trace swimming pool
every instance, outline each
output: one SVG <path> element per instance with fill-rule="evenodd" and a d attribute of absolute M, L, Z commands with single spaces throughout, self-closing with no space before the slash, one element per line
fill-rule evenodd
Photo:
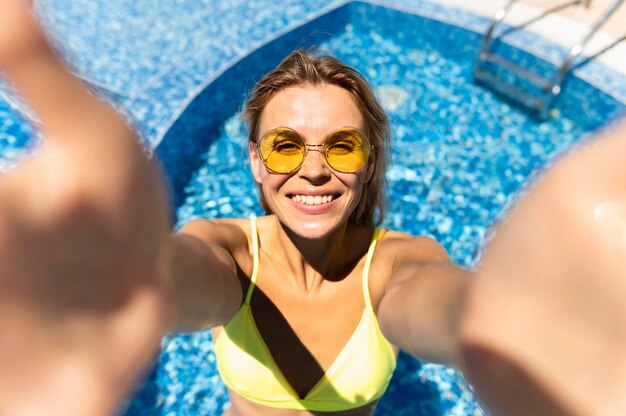
<path fill-rule="evenodd" d="M 589 132 L 625 110 L 625 105 L 581 80 L 573 80 L 559 107 L 563 116 L 540 125 L 518 110 L 471 83 L 471 67 L 479 42 L 479 34 L 421 16 L 364 3 L 353 3 L 336 8 L 249 54 L 204 86 L 171 126 L 156 117 L 167 129 L 156 149 L 172 182 L 176 204 L 176 220 L 179 225 L 194 217 L 246 216 L 251 212 L 261 213 L 256 202 L 256 194 L 245 161 L 246 132 L 236 115 L 244 91 L 295 46 L 319 45 L 356 67 L 370 79 L 391 118 L 393 130 L 393 161 L 389 174 L 391 203 L 385 227 L 433 236 L 444 244 L 457 262 L 471 267 L 475 262 L 488 226 L 533 172 Z M 159 363 L 129 406 L 128 415 L 168 414 L 219 415 L 227 402 L 226 392 L 216 373 L 209 333 L 166 338 Z M 405 356 L 400 361 L 396 377 L 378 409 L 378 415 L 454 415 L 483 414 L 463 379 L 453 369 L 420 363 Z M 139 98 L 110 93 L 109 99 L 124 104 Z M 535 65 L 547 65 L 522 52 L 510 49 Z M 455 17 L 469 24 L 480 19 L 464 13 Z M 11 147 L 18 149 L 28 144 L 23 141 Z M 442 12 L 434 6 L 426 11 Z M 153 120 L 144 125 L 148 132 Z M 22 129 L 17 122 L 11 128 Z"/>

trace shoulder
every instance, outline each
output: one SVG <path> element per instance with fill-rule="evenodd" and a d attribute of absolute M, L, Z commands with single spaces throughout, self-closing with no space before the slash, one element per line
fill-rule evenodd
<path fill-rule="evenodd" d="M 207 244 L 219 246 L 231 254 L 240 265 L 244 261 L 251 255 L 252 240 L 251 219 L 243 218 L 227 219 L 195 219 L 185 224 L 176 234 L 181 235 L 192 236 Z"/>
<path fill-rule="evenodd" d="M 229 218 L 225 219 L 213 219 L 209 220 L 205 219 L 196 219 L 192 220 L 179 229 L 178 234 L 188 234 L 193 235 L 199 238 L 211 240 L 212 239 L 219 239 L 233 235 L 249 234 L 250 224 L 251 219 L 233 218 Z"/>
<path fill-rule="evenodd" d="M 397 267 L 405 263 L 420 263 L 424 264 L 434 262 L 449 261 L 449 257 L 447 252 L 444 247 L 432 238 L 425 236 L 414 236 L 406 233 L 390 230 L 386 230 L 379 242 L 378 255 L 393 268 Z"/>
<path fill-rule="evenodd" d="M 183 226 L 176 234 L 192 235 L 206 242 L 221 245 L 228 242 L 232 242 L 245 237 L 246 235 L 250 234 L 250 219 L 214 219 L 210 220 L 204 219 L 194 219 Z"/>
<path fill-rule="evenodd" d="M 249 275 L 252 271 L 253 242 L 252 239 L 252 226 L 250 218 L 229 218 L 227 219 L 195 219 L 185 224 L 176 234 L 180 236 L 191 236 L 209 245 L 218 246 L 224 249 L 235 261 L 244 274 Z M 262 216 L 256 218 L 258 233 L 263 236 L 263 230 L 267 228 L 268 224 L 272 222 L 272 216 Z"/>
<path fill-rule="evenodd" d="M 432 238 L 425 236 L 415 236 L 401 232 L 389 230 L 385 230 L 382 236 L 378 241 L 370 275 L 370 292 L 374 305 L 378 304 L 390 283 L 399 281 L 393 278 L 402 267 L 413 267 L 436 262 L 450 262 L 449 257 L 445 249 Z"/>

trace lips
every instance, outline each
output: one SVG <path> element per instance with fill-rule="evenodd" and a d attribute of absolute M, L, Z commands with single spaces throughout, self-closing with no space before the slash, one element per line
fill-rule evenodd
<path fill-rule="evenodd" d="M 287 195 L 292 204 L 299 210 L 307 214 L 321 214 L 331 209 L 338 201 L 341 196 L 339 193 L 318 193 L 314 194 L 306 193 L 292 193 Z"/>

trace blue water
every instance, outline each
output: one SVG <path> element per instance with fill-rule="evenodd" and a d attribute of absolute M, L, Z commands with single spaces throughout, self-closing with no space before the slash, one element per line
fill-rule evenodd
<path fill-rule="evenodd" d="M 489 226 L 515 197 L 517 191 L 540 169 L 607 119 L 574 119 L 565 114 L 540 124 L 521 109 L 508 104 L 471 81 L 472 59 L 477 51 L 466 42 L 471 33 L 454 33 L 459 38 L 446 49 L 432 31 L 457 29 L 431 22 L 427 36 L 408 38 L 395 25 L 393 37 L 383 19 L 378 26 L 366 18 L 343 25 L 343 29 L 318 47 L 355 67 L 368 78 L 390 117 L 392 128 L 392 163 L 388 173 L 390 204 L 384 227 L 433 237 L 444 245 L 457 263 L 472 268 L 476 263 Z M 262 213 L 247 162 L 247 129 L 234 112 L 222 118 L 212 133 L 179 197 L 180 203 L 177 207 L 177 227 L 194 218 L 239 217 Z M 169 338 L 163 342 L 164 351 L 154 372 L 131 404 L 128 414 L 148 414 L 156 408 L 162 414 L 195 414 L 218 415 L 229 405 L 225 389 L 217 375 L 210 334 L 202 333 Z M 376 415 L 485 415 L 473 396 L 471 388 L 456 369 L 425 363 L 402 355 L 390 390 L 380 403 Z M 193 124 L 198 115 L 192 112 L 188 117 L 182 116 L 181 125 Z M 362 15 L 371 12 L 357 9 Z"/>
<path fill-rule="evenodd" d="M 36 134 L 31 123 L 30 123 L 15 109 L 11 107 L 6 103 L 0 100 L 0 172 L 7 171 L 15 166 L 22 160 L 27 157 L 35 146 L 37 142 L 35 138 Z"/>

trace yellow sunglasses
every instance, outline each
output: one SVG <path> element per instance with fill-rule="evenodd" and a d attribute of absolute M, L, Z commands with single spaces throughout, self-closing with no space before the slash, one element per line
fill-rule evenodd
<path fill-rule="evenodd" d="M 298 169 L 304 160 L 309 149 L 320 150 L 324 155 L 325 159 L 331 168 L 342 173 L 352 173 L 357 171 L 367 163 L 371 152 L 371 145 L 365 135 L 359 130 L 353 127 L 343 127 L 333 131 L 326 138 L 322 144 L 307 144 L 299 133 L 289 127 L 278 127 L 267 132 L 256 144 L 260 157 L 267 169 L 272 172 L 284 174 L 292 172 Z"/>

